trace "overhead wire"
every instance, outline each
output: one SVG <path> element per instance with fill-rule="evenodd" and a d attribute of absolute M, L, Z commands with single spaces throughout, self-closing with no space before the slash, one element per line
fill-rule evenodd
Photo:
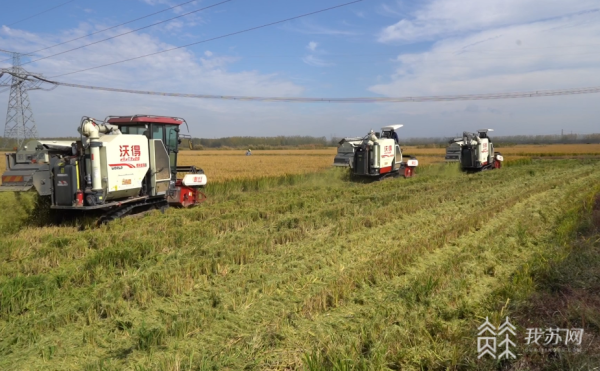
<path fill-rule="evenodd" d="M 264 28 L 309 16 L 320 13 L 347 6 L 364 1 L 365 0 L 355 0 L 353 1 L 326 8 L 296 16 L 273 22 L 226 34 L 203 40 L 179 46 L 174 47 L 160 51 L 139 56 L 126 59 L 97 66 L 75 71 L 53 76 L 52 78 L 60 77 L 97 69 L 109 66 L 123 63 L 148 57 L 196 45 L 244 33 Z"/>
<path fill-rule="evenodd" d="M 55 81 L 33 74 L 18 77 L 24 80 L 36 79 L 40 81 L 59 86 L 100 91 L 145 95 L 218 100 L 239 101 L 282 102 L 313 103 L 408 103 L 454 101 L 491 100 L 559 96 L 600 93 L 600 86 L 592 87 L 515 92 L 500 93 L 466 94 L 423 96 L 383 97 L 316 98 L 306 97 L 267 97 L 199 94 L 177 93 L 138 90 L 103 87 Z M 11 75 L 16 75 L 8 70 L 0 70 L 0 76 L 5 73 Z"/>
<path fill-rule="evenodd" d="M 46 13 L 63 6 L 76 1 L 78 0 L 70 0 L 53 7 L 40 12 L 22 19 L 12 23 L 11 23 L 6 26 L 12 26 L 14 25 L 30 19 Z"/>
<path fill-rule="evenodd" d="M 0 69 L 0 78 L 5 74 L 16 76 L 25 81 L 37 81 L 49 83 L 55 87 L 60 86 L 83 89 L 112 92 L 145 95 L 187 98 L 224 100 L 233 101 L 287 102 L 308 103 L 408 103 L 431 102 L 511 99 L 542 97 L 574 95 L 600 93 L 600 86 L 593 87 L 541 90 L 518 92 L 471 94 L 436 95 L 432 96 L 377 97 L 322 98 L 300 97 L 268 97 L 199 94 L 177 93 L 150 91 L 104 87 L 63 82 L 50 80 L 39 75 L 30 73 L 24 75 L 15 73 L 7 69 Z"/>
<path fill-rule="evenodd" d="M 61 55 L 77 50 L 85 48 L 89 46 L 94 45 L 113 39 L 145 29 L 161 24 L 199 12 L 211 8 L 221 5 L 225 3 L 233 1 L 234 0 L 226 0 L 201 8 L 164 20 L 132 30 L 113 36 L 77 47 L 57 53 L 23 63 L 21 65 L 25 65 L 33 63 L 60 55 Z"/>
<path fill-rule="evenodd" d="M 15 53 L 14 51 L 4 50 L 6 49 L 0 49 L 0 53 L 1 52 L 8 54 L 12 54 L 11 55 Z M 12 58 L 7 59 L 10 60 L 12 60 Z M 4 62 L 3 60 L 2 62 Z"/>
<path fill-rule="evenodd" d="M 550 90 L 541 90 L 525 92 L 494 93 L 482 94 L 450 95 L 426 96 L 384 97 L 329 98 L 291 97 L 269 97 L 214 95 L 198 94 L 174 93 L 147 91 L 92 86 L 54 81 L 51 83 L 61 86 L 84 89 L 145 95 L 208 99 L 243 101 L 280 102 L 315 103 L 397 103 L 455 101 L 486 100 L 507 99 L 541 97 L 569 95 L 600 93 L 600 87 L 593 87 L 568 89 Z"/>
<path fill-rule="evenodd" d="M 155 15 L 192 3 L 198 0 L 190 0 L 161 10 L 153 13 L 121 23 L 117 25 L 106 28 L 75 38 L 59 43 L 28 53 L 22 53 L 22 55 L 29 56 L 33 55 L 39 52 L 75 41 L 85 38 L 113 29 L 144 19 L 148 18 Z M 8 60 L 0 61 L 0 63 Z"/>

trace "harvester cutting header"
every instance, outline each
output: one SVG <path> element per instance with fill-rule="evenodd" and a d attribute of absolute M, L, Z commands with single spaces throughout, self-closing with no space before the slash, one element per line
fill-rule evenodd
<path fill-rule="evenodd" d="M 75 142 L 31 141 L 15 153 L 6 153 L 7 170 L 2 176 L 0 191 L 27 191 L 34 187 L 40 196 L 49 196 L 52 209 L 85 211 L 94 210 L 106 211 L 100 221 L 108 221 L 138 210 L 154 208 L 165 209 L 168 205 L 186 207 L 195 205 L 206 199 L 200 189 L 206 185 L 207 179 L 202 170 L 191 166 L 177 166 L 178 147 L 180 142 L 180 126 L 186 121 L 180 118 L 137 115 L 120 117 L 110 116 L 102 122 L 88 117 L 82 118 L 79 128 L 80 140 Z M 177 178 L 178 173 L 188 173 L 182 178 Z"/>

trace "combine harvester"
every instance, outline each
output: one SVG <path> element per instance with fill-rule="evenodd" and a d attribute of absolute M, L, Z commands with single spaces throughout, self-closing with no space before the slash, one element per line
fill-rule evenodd
<path fill-rule="evenodd" d="M 404 125 L 392 125 L 390 126 L 382 127 L 380 133 L 374 133 L 372 130 L 366 137 L 345 138 L 341 141 L 333 165 L 341 167 L 349 167 L 351 176 L 358 178 L 368 178 L 381 179 L 392 176 L 403 176 L 406 178 L 413 177 L 415 168 L 418 166 L 418 160 L 410 156 L 410 160 L 403 162 L 403 154 L 400 146 L 393 137 L 393 134 Z"/>
<path fill-rule="evenodd" d="M 143 115 L 110 117 L 101 122 L 88 117 L 83 117 L 79 129 L 80 139 L 75 142 L 32 140 L 15 153 L 5 153 L 7 169 L 2 176 L 0 191 L 25 192 L 34 187 L 39 195 L 50 199 L 50 209 L 78 212 L 102 211 L 98 225 L 131 213 L 153 209 L 165 210 L 169 206 L 188 207 L 196 205 L 205 200 L 206 196 L 199 190 L 207 184 L 207 179 L 202 170 L 191 166 L 177 166 L 178 147 L 181 142 L 180 127 L 186 121 L 178 118 Z M 178 173 L 188 173 L 182 178 L 177 178 Z"/>
<path fill-rule="evenodd" d="M 462 170 L 466 172 L 475 172 L 493 169 L 501 168 L 503 157 L 499 152 L 494 152 L 494 147 L 492 142 L 488 135 L 494 129 L 481 129 L 476 133 L 463 132 L 463 138 L 456 138 L 452 140 L 446 150 L 446 154 L 445 158 L 447 162 L 459 162 Z"/>

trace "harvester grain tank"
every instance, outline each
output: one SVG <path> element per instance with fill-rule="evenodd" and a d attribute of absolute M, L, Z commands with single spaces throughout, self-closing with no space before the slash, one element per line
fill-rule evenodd
<path fill-rule="evenodd" d="M 347 138 L 341 141 L 334 162 L 334 166 L 346 166 L 350 168 L 350 172 L 353 177 L 376 178 L 382 178 L 390 176 L 397 176 L 412 177 L 415 169 L 418 165 L 418 160 L 412 156 L 405 162 L 403 156 L 402 149 L 394 137 L 394 133 L 404 125 L 383 126 L 379 134 L 372 131 L 363 138 Z"/>
<path fill-rule="evenodd" d="M 490 137 L 488 135 L 489 132 L 494 131 L 491 129 L 482 129 L 475 133 L 464 132 L 460 146 L 460 165 L 461 169 L 468 172 L 472 172 L 500 168 L 503 161 L 503 156 L 499 153 L 494 151 L 494 147 Z"/>
<path fill-rule="evenodd" d="M 200 189 L 206 185 L 207 179 L 203 171 L 192 166 L 177 166 L 178 147 L 181 142 L 180 126 L 187 122 L 180 118 L 145 115 L 129 116 L 110 116 L 102 122 L 88 117 L 82 118 L 79 128 L 80 140 L 72 142 L 31 141 L 15 153 L 5 153 L 7 169 L 2 176 L 0 191 L 28 191 L 34 187 L 39 195 L 50 199 L 50 207 L 68 212 L 85 212 L 98 209 L 104 213 L 98 222 L 105 222 L 134 212 L 155 208 L 163 210 L 169 206 L 187 207 L 196 205 L 206 199 Z M 186 173 L 182 178 L 177 178 L 180 173 Z"/>

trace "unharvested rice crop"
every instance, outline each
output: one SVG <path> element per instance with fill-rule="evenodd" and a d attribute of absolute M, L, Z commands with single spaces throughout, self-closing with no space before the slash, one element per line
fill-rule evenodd
<path fill-rule="evenodd" d="M 335 170 L 292 178 L 284 185 L 266 185 L 253 191 L 215 193 L 203 206 L 187 210 L 169 209 L 164 215 L 156 212 L 117 221 L 97 229 L 78 230 L 78 224 L 40 227 L 30 213 L 33 203 L 13 195 L 0 197 L 0 208 L 20 213 L 0 215 L 4 225 L 0 240 L 0 369 L 17 370 L 59 369 L 64 370 L 278 370 L 487 369 L 494 366 L 477 359 L 475 340 L 478 326 L 487 315 L 496 324 L 502 316 L 510 315 L 514 303 L 525 298 L 535 289 L 533 272 L 566 255 L 566 244 L 576 233 L 578 212 L 599 189 L 600 169 L 596 160 L 560 160 L 556 161 L 524 161 L 502 169 L 470 175 L 460 173 L 455 166 L 429 166 L 418 177 L 363 184 L 347 182 L 341 172 Z"/>
<path fill-rule="evenodd" d="M 207 175 L 210 182 L 221 182 L 236 179 L 253 179 L 257 178 L 297 174 L 303 174 L 321 171 L 331 168 L 337 148 L 330 148 L 307 150 L 254 150 L 252 156 L 245 156 L 245 150 L 207 150 L 197 151 L 181 150 L 179 157 L 179 165 L 194 165 L 203 169 Z M 583 145 L 541 145 L 517 146 L 497 149 L 504 155 L 506 160 L 514 160 L 529 157 L 549 156 L 547 157 L 600 156 L 600 145 Z M 444 162 L 445 148 L 419 148 L 412 146 L 407 146 L 402 148 L 405 154 L 416 156 L 421 165 Z M 4 154 L 0 152 L 0 172 L 5 170 Z"/>
<path fill-rule="evenodd" d="M 246 156 L 244 151 L 181 151 L 179 161 L 183 165 L 196 165 L 204 170 L 209 180 L 218 182 L 242 178 L 247 179 L 263 177 L 278 176 L 289 174 L 303 174 L 331 169 L 337 149 L 328 150 L 268 151 L 253 151 L 252 156 Z M 429 157 L 424 157 L 418 160 L 421 165 L 433 163 L 436 159 Z"/>
<path fill-rule="evenodd" d="M 204 169 L 211 181 L 219 181 L 244 178 L 253 178 L 265 176 L 275 176 L 287 174 L 300 174 L 330 169 L 337 149 L 335 148 L 312 150 L 276 150 L 254 151 L 252 156 L 245 156 L 245 151 L 231 150 L 181 151 L 180 162 L 184 165 L 195 165 Z M 583 144 L 579 145 L 534 145 L 509 147 L 496 149 L 509 161 L 530 157 L 546 157 L 600 156 L 600 145 L 592 144 Z M 444 162 L 445 148 L 419 148 L 412 146 L 402 147 L 405 154 L 416 156 L 421 165 Z"/>

